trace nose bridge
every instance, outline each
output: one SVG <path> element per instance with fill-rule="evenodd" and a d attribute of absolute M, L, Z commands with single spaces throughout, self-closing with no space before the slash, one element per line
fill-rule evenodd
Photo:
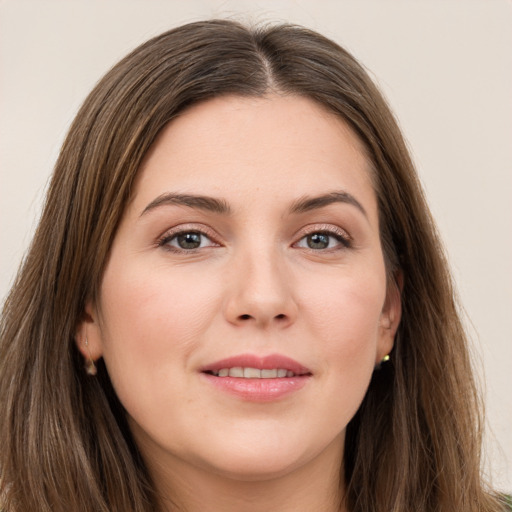
<path fill-rule="evenodd" d="M 296 313 L 296 307 L 291 286 L 291 280 L 287 278 L 289 273 L 282 254 L 275 245 L 267 243 L 257 248 L 249 248 L 237 255 L 230 271 L 231 287 L 226 310 L 229 321 L 237 323 L 254 323 L 261 326 L 267 325 L 273 322 L 282 325 L 287 325 L 295 319 Z"/>

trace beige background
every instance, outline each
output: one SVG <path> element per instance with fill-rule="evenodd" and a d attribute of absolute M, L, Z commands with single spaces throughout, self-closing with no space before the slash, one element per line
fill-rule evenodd
<path fill-rule="evenodd" d="M 444 238 L 475 341 L 475 359 L 485 376 L 488 409 L 487 466 L 496 486 L 512 491 L 512 83 L 512 2 L 504 0 L 342 1 L 233 1 L 79 0 L 44 1 L 0 0 L 0 301 L 4 298 L 36 224 L 46 184 L 68 125 L 82 100 L 100 76 L 128 51 L 151 36 L 182 23 L 214 16 L 251 20 L 294 21 L 316 29 L 347 47 L 368 67 L 387 96 L 402 125 Z"/>

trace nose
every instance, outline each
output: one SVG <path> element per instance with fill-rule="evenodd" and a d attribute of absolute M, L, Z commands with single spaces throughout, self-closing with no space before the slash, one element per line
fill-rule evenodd
<path fill-rule="evenodd" d="M 242 255 L 232 266 L 225 278 L 229 280 L 228 287 L 229 291 L 225 306 L 225 315 L 227 320 L 234 325 L 251 325 L 261 328 L 266 328 L 272 326 L 283 328 L 290 326 L 296 321 L 298 306 L 292 291 L 293 282 L 285 263 L 277 254 L 270 252 L 264 254 L 260 253 L 249 255 Z"/>

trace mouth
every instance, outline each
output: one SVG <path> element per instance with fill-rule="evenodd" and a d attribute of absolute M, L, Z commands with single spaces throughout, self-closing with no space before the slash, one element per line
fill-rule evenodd
<path fill-rule="evenodd" d="M 277 354 L 261 357 L 249 354 L 245 354 L 215 362 L 200 369 L 206 381 L 212 384 L 215 388 L 245 401 L 266 402 L 277 400 L 287 396 L 303 388 L 312 376 L 312 372 L 308 369 L 292 359 Z"/>
<path fill-rule="evenodd" d="M 298 376 L 307 375 L 308 373 L 297 374 L 290 370 L 283 368 L 263 369 L 248 367 L 234 367 L 230 368 L 222 368 L 217 371 L 213 370 L 204 372 L 217 377 L 230 377 L 250 379 L 266 379 L 285 378 L 289 378 Z"/>
<path fill-rule="evenodd" d="M 259 356 L 252 354 L 241 354 L 235 356 L 220 360 L 203 367 L 201 371 L 217 377 L 227 377 L 251 379 L 268 379 L 297 377 L 311 374 L 310 370 L 293 359 L 280 354 L 272 354 L 264 356 Z"/>

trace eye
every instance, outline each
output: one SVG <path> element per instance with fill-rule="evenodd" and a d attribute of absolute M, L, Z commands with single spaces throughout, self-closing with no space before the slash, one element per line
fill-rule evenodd
<path fill-rule="evenodd" d="M 321 250 L 341 248 L 346 248 L 350 247 L 350 240 L 348 235 L 336 232 L 328 231 L 315 231 L 317 232 L 312 232 L 301 238 L 295 245 L 295 247 L 305 248 L 313 250 Z"/>
<path fill-rule="evenodd" d="M 171 250 L 178 251 L 192 251 L 206 247 L 211 247 L 219 245 L 214 242 L 205 234 L 199 231 L 189 230 L 191 231 L 181 231 L 173 234 L 167 235 L 159 242 L 159 245 Z"/>

